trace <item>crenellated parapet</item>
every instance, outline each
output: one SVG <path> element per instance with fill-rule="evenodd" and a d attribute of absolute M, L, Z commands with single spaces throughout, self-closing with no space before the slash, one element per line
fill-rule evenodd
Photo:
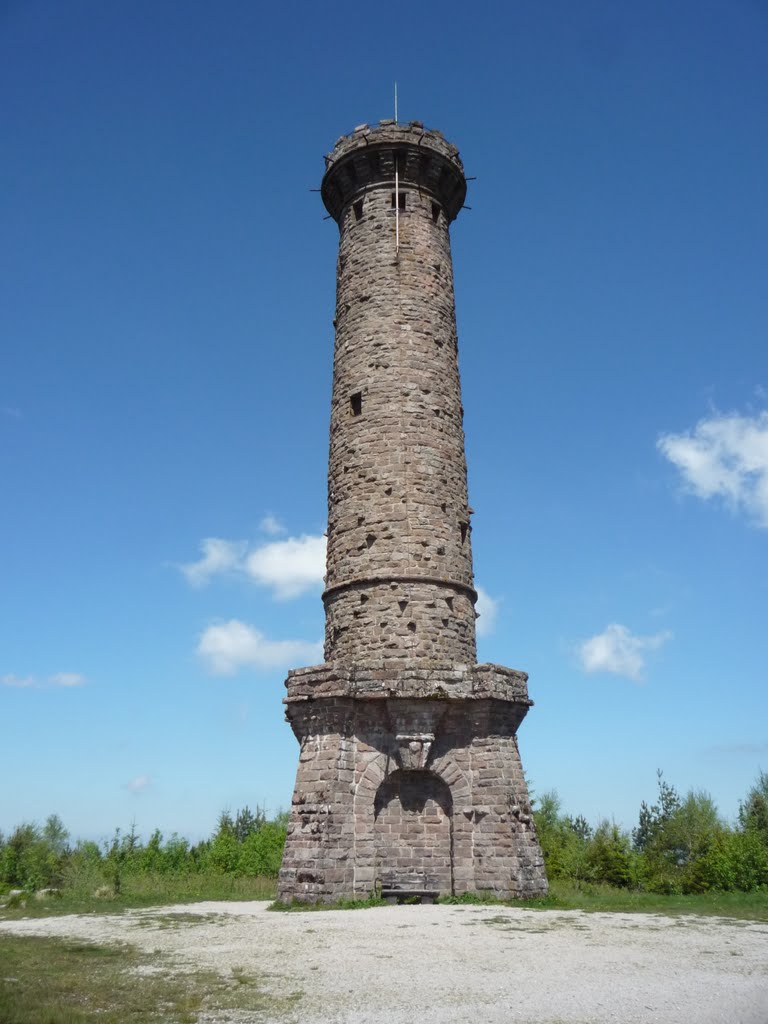
<path fill-rule="evenodd" d="M 341 137 L 326 158 L 326 169 L 321 188 L 322 199 L 330 215 L 339 223 L 345 208 L 371 190 L 394 187 L 396 170 L 399 183 L 405 188 L 413 188 L 429 195 L 440 204 L 449 222 L 454 220 L 464 203 L 467 187 L 463 166 L 457 148 L 447 141 L 439 131 L 427 129 L 418 120 L 403 125 L 384 119 L 378 126 L 360 125 L 349 135 Z"/>

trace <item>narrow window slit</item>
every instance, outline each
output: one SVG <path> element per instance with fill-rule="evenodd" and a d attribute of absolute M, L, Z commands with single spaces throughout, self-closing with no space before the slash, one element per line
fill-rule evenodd
<path fill-rule="evenodd" d="M 432 202 L 431 206 L 432 218 L 433 223 L 437 223 L 439 219 L 440 213 L 440 207 L 438 203 Z"/>
<path fill-rule="evenodd" d="M 391 194 L 391 208 L 394 209 L 397 203 L 399 210 L 404 211 L 406 208 L 406 193 L 402 190 L 397 193 L 393 192 Z"/>
<path fill-rule="evenodd" d="M 463 521 L 458 525 L 460 525 L 461 537 L 461 541 L 463 544 L 466 540 L 468 529 L 468 523 Z"/>
<path fill-rule="evenodd" d="M 353 208 L 354 214 L 356 221 L 361 221 L 363 214 L 363 198 L 353 203 Z"/>
<path fill-rule="evenodd" d="M 362 412 L 362 392 L 358 392 L 351 395 L 350 400 L 350 408 L 352 416 L 360 416 Z"/>

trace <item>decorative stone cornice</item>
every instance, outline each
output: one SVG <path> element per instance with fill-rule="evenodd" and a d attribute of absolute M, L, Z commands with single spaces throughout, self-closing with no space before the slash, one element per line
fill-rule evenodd
<path fill-rule="evenodd" d="M 329 663 L 290 671 L 286 683 L 287 694 L 285 704 L 323 699 L 352 697 L 369 700 L 398 698 L 457 701 L 493 699 L 531 706 L 533 702 L 528 697 L 526 673 L 490 663 L 463 668 L 452 666 L 430 669 L 380 669 L 358 668 Z"/>

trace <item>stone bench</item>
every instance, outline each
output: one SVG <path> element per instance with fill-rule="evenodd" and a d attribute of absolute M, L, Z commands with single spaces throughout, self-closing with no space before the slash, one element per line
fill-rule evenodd
<path fill-rule="evenodd" d="M 385 887 L 381 889 L 381 897 L 389 904 L 393 905 L 407 903 L 434 904 L 439 896 L 439 890 L 388 888 Z"/>

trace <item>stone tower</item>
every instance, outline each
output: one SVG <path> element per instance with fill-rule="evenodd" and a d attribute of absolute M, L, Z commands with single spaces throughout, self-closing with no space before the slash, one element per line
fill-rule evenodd
<path fill-rule="evenodd" d="M 340 228 L 328 488 L 325 664 L 288 673 L 286 713 L 300 745 L 299 763 L 278 893 L 282 901 L 328 902 L 378 891 L 431 895 L 486 891 L 501 897 L 541 895 L 547 886 L 515 734 L 530 705 L 526 674 L 492 664 L 476 664 L 475 613 L 470 524 L 449 228 L 465 201 L 466 180 L 457 148 L 419 123 L 381 122 L 378 127 L 361 126 L 338 142 L 327 159 L 321 198 Z"/>

